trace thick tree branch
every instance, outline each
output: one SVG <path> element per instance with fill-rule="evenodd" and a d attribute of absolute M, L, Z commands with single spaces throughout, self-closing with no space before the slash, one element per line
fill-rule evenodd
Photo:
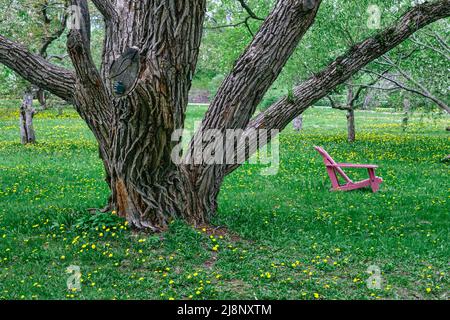
<path fill-rule="evenodd" d="M 74 96 L 75 106 L 83 119 L 85 120 L 103 147 L 110 145 L 110 125 L 112 122 L 112 110 L 109 108 L 112 104 L 112 100 L 108 93 L 105 83 L 99 73 L 92 58 L 90 44 L 91 37 L 90 24 L 90 15 L 88 5 L 86 0 L 71 0 L 71 8 L 76 11 L 71 13 L 75 15 L 75 24 L 72 25 L 69 33 L 67 42 L 68 52 L 73 64 L 77 78 L 76 91 Z M 102 154 L 106 154 L 107 150 L 101 150 Z"/>
<path fill-rule="evenodd" d="M 279 0 L 244 53 L 236 63 L 232 71 L 221 85 L 204 118 L 201 128 L 197 131 L 185 156 L 184 162 L 192 165 L 196 164 L 202 155 L 197 153 L 198 150 L 204 150 L 216 144 L 216 140 L 205 141 L 202 133 L 210 129 L 220 130 L 224 132 L 229 129 L 244 129 L 249 122 L 257 106 L 261 101 L 267 91 L 277 78 L 299 42 L 312 25 L 322 0 L 295 0 L 287 1 Z M 210 166 L 202 165 L 200 166 L 191 166 L 190 175 L 191 181 L 200 188 L 200 192 L 208 192 L 206 187 L 213 180 L 220 184 L 226 173 L 226 165 Z"/>
<path fill-rule="evenodd" d="M 90 44 L 91 35 L 90 26 L 90 15 L 87 2 L 86 0 L 71 0 L 71 7 L 75 11 L 71 13 L 75 22 L 70 27 L 71 29 L 69 33 L 67 45 L 69 54 L 71 58 L 77 75 L 80 81 L 84 86 L 91 85 L 99 85 L 99 81 L 101 81 L 99 73 L 92 58 Z"/>
<path fill-rule="evenodd" d="M 0 35 L 0 62 L 16 72 L 25 79 L 31 83 L 54 94 L 68 102 L 72 101 L 76 82 L 74 74 L 70 71 L 61 67 L 56 66 L 50 63 L 38 55 L 32 53 L 22 46 Z"/>
<path fill-rule="evenodd" d="M 242 138 L 246 138 L 249 131 L 256 129 L 275 129 L 282 130 L 296 117 L 302 113 L 315 102 L 329 94 L 335 87 L 344 82 L 369 63 L 385 54 L 408 38 L 418 30 L 436 21 L 450 16 L 450 0 L 441 0 L 430 3 L 426 3 L 417 6 L 405 13 L 394 25 L 374 36 L 352 47 L 349 52 L 332 63 L 320 73 L 303 82 L 293 90 L 294 99 L 285 97 L 254 118 L 249 124 Z M 228 167 L 228 172 L 233 171 L 238 165 Z"/>
<path fill-rule="evenodd" d="M 203 121 L 202 128 L 229 129 L 245 128 L 260 101 L 280 73 L 285 64 L 306 32 L 313 23 L 321 1 L 317 0 L 311 8 L 308 4 L 312 1 L 300 0 L 294 1 L 279 1 L 273 11 L 265 21 L 252 42 L 237 62 L 232 71 L 219 89 Z"/>
<path fill-rule="evenodd" d="M 93 3 L 97 9 L 103 16 L 105 19 L 111 22 L 115 22 L 117 19 L 117 12 L 114 6 L 111 1 L 112 0 L 92 0 Z"/>

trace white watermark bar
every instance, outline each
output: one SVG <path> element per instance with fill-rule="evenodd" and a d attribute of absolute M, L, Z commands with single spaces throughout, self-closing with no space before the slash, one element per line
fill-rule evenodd
<path fill-rule="evenodd" d="M 67 22 L 67 28 L 70 30 L 81 30 L 82 12 L 81 7 L 76 5 L 72 5 L 67 8 L 67 13 L 68 17 Z"/>
<path fill-rule="evenodd" d="M 245 130 L 237 129 L 217 130 L 219 129 L 198 130 L 194 140 L 191 130 L 179 129 L 174 132 L 172 136 L 172 142 L 176 144 L 172 151 L 171 157 L 174 164 L 179 165 L 221 165 L 234 166 L 246 163 L 254 165 L 259 165 L 270 166 L 263 169 L 261 174 L 266 175 L 275 175 L 278 173 L 280 160 L 280 150 L 278 135 L 280 130 L 268 130 L 264 129 L 258 130 Z M 189 150 L 186 155 L 182 150 Z"/>

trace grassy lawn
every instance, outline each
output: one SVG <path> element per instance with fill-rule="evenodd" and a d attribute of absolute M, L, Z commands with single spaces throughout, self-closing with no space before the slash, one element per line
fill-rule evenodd
<path fill-rule="evenodd" d="M 197 229 L 175 220 L 168 232 L 160 235 L 136 234 L 128 230 L 125 222 L 110 214 L 91 216 L 86 209 L 104 206 L 108 194 L 95 141 L 85 125 L 73 111 L 67 110 L 59 118 L 54 110 L 38 114 L 35 123 L 39 144 L 25 147 L 19 144 L 16 102 L 1 102 L 0 111 L 0 299 L 326 299 L 398 299 L 402 298 L 449 299 L 449 225 L 450 201 L 449 166 L 439 161 L 450 152 L 450 139 L 444 130 L 450 118 L 419 114 L 415 115 L 407 132 L 401 130 L 401 115 L 387 112 L 357 112 L 358 140 L 353 146 L 346 142 L 345 113 L 326 109 L 311 109 L 305 115 L 305 131 L 300 135 L 289 129 L 280 136 L 280 172 L 274 176 L 263 176 L 259 165 L 245 165 L 226 179 L 220 197 L 219 213 L 213 224 L 219 228 Z M 386 180 L 378 194 L 363 190 L 348 193 L 329 193 L 329 182 L 320 157 L 312 148 L 321 144 L 338 161 L 373 163 L 381 165 L 378 174 Z M 79 266 L 82 274 L 82 289 L 78 292 L 68 292 L 66 269 L 71 265 Z M 367 288 L 369 266 L 379 267 L 383 285 L 380 290 Z M 201 118 L 205 107 L 192 107 L 189 112 L 188 127 Z M 348 171 L 355 177 L 362 177 L 366 172 Z"/>

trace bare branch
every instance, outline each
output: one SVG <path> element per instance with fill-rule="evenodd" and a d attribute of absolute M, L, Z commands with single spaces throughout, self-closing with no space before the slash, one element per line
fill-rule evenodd
<path fill-rule="evenodd" d="M 230 24 L 224 25 L 218 25 L 211 27 L 206 27 L 206 29 L 221 29 L 233 27 L 238 27 L 244 25 L 249 32 L 252 37 L 254 37 L 254 34 L 250 27 L 249 20 L 252 19 L 262 21 L 266 20 L 265 19 L 258 16 L 253 11 L 244 0 L 238 0 L 242 7 L 246 12 L 248 15 L 244 20 L 237 23 Z"/>
<path fill-rule="evenodd" d="M 441 37 L 437 32 L 433 32 L 433 34 L 435 38 L 440 44 L 440 45 L 448 51 L 450 51 L 450 47 L 446 41 L 446 40 Z"/>
<path fill-rule="evenodd" d="M 67 45 L 69 54 L 71 58 L 77 75 L 83 85 L 99 85 L 101 78 L 92 58 L 90 44 L 91 36 L 90 15 L 88 5 L 86 0 L 71 0 L 72 6 L 78 8 L 79 12 L 75 13 L 81 15 L 79 18 L 79 26 L 73 26 L 69 32 Z"/>
<path fill-rule="evenodd" d="M 445 58 L 450 61 L 450 49 L 447 47 L 443 45 L 443 42 L 439 42 L 441 46 L 441 48 L 439 48 L 428 43 L 423 42 L 419 40 L 415 37 L 412 37 L 411 41 L 420 47 L 426 48 L 431 50 L 441 55 Z"/>
<path fill-rule="evenodd" d="M 408 73 L 404 71 L 397 65 L 393 64 L 393 67 L 395 67 L 402 77 L 414 85 L 416 88 L 408 86 L 404 83 L 391 77 L 386 76 L 370 70 L 366 70 L 366 72 L 374 74 L 396 85 L 397 87 L 409 92 L 417 94 L 436 103 L 439 107 L 448 113 L 450 113 L 450 107 L 444 102 L 435 96 L 426 88 L 421 84 L 414 79 Z M 388 60 L 392 62 L 388 57 Z"/>
<path fill-rule="evenodd" d="M 263 21 L 266 19 L 257 16 L 254 12 L 245 1 L 246 0 L 238 0 L 242 7 L 252 19 Z"/>
<path fill-rule="evenodd" d="M 349 103 L 352 107 L 355 103 L 359 98 L 363 91 L 370 88 L 380 81 L 383 75 L 387 74 L 390 70 L 390 68 L 389 68 L 373 79 L 368 83 L 363 85 L 360 85 L 355 95 L 354 95 Z M 347 84 L 350 86 L 354 87 L 354 84 L 350 83 L 352 84 Z"/>
<path fill-rule="evenodd" d="M 397 80 L 390 76 L 387 76 L 371 70 L 364 69 L 365 72 L 374 74 L 375 75 L 389 82 L 393 83 L 396 87 L 395 89 L 397 89 L 399 88 L 409 92 L 421 95 L 423 94 L 418 90 L 407 86 L 403 83 L 401 81 Z M 372 87 L 375 89 L 382 89 L 382 87 Z M 389 89 L 385 89 L 383 90 L 387 90 Z"/>
<path fill-rule="evenodd" d="M 67 45 L 69 55 L 72 61 L 78 81 L 76 87 L 75 106 L 83 119 L 87 122 L 88 126 L 92 129 L 98 140 L 106 145 L 110 143 L 110 135 L 108 126 L 112 120 L 112 114 L 109 107 L 112 103 L 105 83 L 99 73 L 92 58 L 90 44 L 91 37 L 90 28 L 90 15 L 87 0 L 71 0 L 71 5 L 81 11 L 76 13 L 80 15 L 79 20 L 80 25 L 73 28 L 69 32 Z"/>
<path fill-rule="evenodd" d="M 346 106 L 338 104 L 336 102 L 332 97 L 331 95 L 327 95 L 327 98 L 330 102 L 331 106 L 333 109 L 342 110 L 349 110 L 350 108 Z"/>
<path fill-rule="evenodd" d="M 370 89 L 382 91 L 393 91 L 400 90 L 401 88 L 397 86 L 389 87 L 390 88 L 379 86 L 371 86 L 359 85 L 355 84 L 357 85 L 352 85 L 356 87 L 362 86 L 367 87 L 365 88 Z"/>
<path fill-rule="evenodd" d="M 224 25 L 208 26 L 204 28 L 206 29 L 214 30 L 216 29 L 220 29 L 231 28 L 241 26 L 247 22 L 245 20 L 237 23 Z"/>

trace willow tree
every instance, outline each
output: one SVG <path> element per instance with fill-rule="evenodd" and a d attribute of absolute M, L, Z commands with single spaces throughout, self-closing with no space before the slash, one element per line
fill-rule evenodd
<path fill-rule="evenodd" d="M 134 228 L 163 230 L 172 218 L 179 217 L 195 224 L 207 222 L 217 209 L 217 197 L 224 178 L 240 164 L 212 164 L 191 162 L 192 149 L 185 152 L 186 160 L 181 165 L 172 161 L 172 152 L 177 142 L 172 141 L 173 133 L 184 126 L 189 92 L 198 57 L 206 8 L 206 0 L 91 0 L 105 20 L 105 37 L 101 68 L 97 68 L 93 61 L 90 45 L 90 16 L 87 0 L 71 0 L 72 7 L 79 19 L 68 35 L 67 48 L 75 71 L 63 69 L 28 51 L 22 46 L 0 35 L 0 61 L 34 84 L 74 104 L 77 110 L 97 139 L 111 190 L 110 207 L 127 219 Z M 314 23 L 321 0 L 279 0 L 218 90 L 193 141 L 200 141 L 203 148 L 208 148 L 212 141 L 201 139 L 201 132 L 207 129 L 228 130 L 242 130 L 241 140 L 255 129 L 283 129 L 313 103 L 329 94 L 336 86 L 346 81 L 360 69 L 401 43 L 419 29 L 450 14 L 450 0 L 441 0 L 416 6 L 407 12 L 389 28 L 351 47 L 347 53 L 337 59 L 322 71 L 294 88 L 289 96 L 281 99 L 262 113 L 254 115 L 257 106 L 280 73 L 302 38 Z"/>

